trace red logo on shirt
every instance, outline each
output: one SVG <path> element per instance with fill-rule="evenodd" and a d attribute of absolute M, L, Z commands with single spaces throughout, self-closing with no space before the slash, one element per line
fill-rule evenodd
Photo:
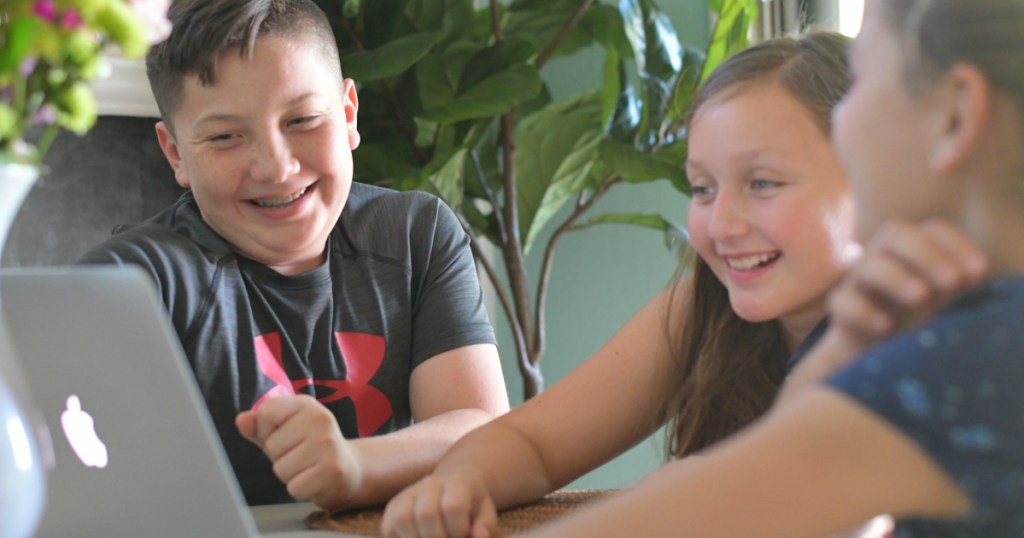
<path fill-rule="evenodd" d="M 338 380 L 328 380 L 310 379 L 290 380 L 285 372 L 281 355 L 280 333 L 275 332 L 255 337 L 256 359 L 261 372 L 277 385 L 259 399 L 252 409 L 257 409 L 266 399 L 279 396 L 296 395 L 300 389 L 313 385 L 333 389 L 330 394 L 317 398 L 322 403 L 328 403 L 350 397 L 355 408 L 358 432 L 361 437 L 372 435 L 392 416 L 393 411 L 390 401 L 383 392 L 368 383 L 379 369 L 384 358 L 385 344 L 383 337 L 364 333 L 346 332 L 336 332 L 335 337 L 347 370 L 346 379 Z"/>

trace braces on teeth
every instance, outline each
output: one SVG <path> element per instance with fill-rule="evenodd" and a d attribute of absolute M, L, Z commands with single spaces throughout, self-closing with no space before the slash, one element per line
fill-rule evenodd
<path fill-rule="evenodd" d="M 267 208 L 276 208 L 283 207 L 293 202 L 302 196 L 309 187 L 302 189 L 298 192 L 290 196 L 287 196 L 262 200 L 254 200 L 253 202 L 260 207 Z"/>

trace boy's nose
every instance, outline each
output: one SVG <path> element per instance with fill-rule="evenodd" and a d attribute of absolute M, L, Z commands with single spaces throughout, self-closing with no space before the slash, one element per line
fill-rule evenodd
<path fill-rule="evenodd" d="M 285 136 L 280 133 L 270 133 L 259 143 L 255 144 L 250 172 L 251 176 L 255 181 L 272 182 L 282 182 L 298 172 L 300 165 Z"/>

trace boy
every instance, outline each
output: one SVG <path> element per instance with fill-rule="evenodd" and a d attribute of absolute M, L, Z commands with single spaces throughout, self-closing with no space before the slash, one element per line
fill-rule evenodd
<path fill-rule="evenodd" d="M 179 0 L 171 6 L 172 36 L 150 52 L 146 68 L 163 120 L 156 125 L 157 137 L 180 185 L 191 190 L 169 208 L 142 224 L 118 234 L 85 256 L 82 262 L 136 264 L 152 272 L 248 502 L 262 505 L 304 498 L 330 509 L 378 504 L 427 472 L 456 438 L 509 408 L 498 358 L 467 239 L 449 208 L 425 193 L 400 193 L 353 183 L 351 152 L 358 146 L 357 97 L 352 80 L 342 79 L 335 42 L 325 15 L 309 0 Z"/>

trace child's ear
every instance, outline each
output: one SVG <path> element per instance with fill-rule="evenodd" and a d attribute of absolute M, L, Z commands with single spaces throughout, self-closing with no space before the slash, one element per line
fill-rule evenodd
<path fill-rule="evenodd" d="M 176 182 L 182 187 L 188 189 L 190 185 L 182 160 L 180 150 L 173 135 L 165 122 L 161 121 L 156 124 L 155 128 L 158 142 L 166 158 L 174 171 Z"/>
<path fill-rule="evenodd" d="M 355 150 L 359 145 L 361 139 L 357 127 L 358 105 L 358 97 L 355 85 L 352 79 L 344 79 L 343 86 L 343 101 L 347 132 L 350 148 L 350 150 Z"/>
<path fill-rule="evenodd" d="M 957 168 L 970 158 L 982 141 L 985 130 L 991 119 L 993 94 L 991 86 L 987 78 L 977 67 L 967 64 L 958 64 L 949 69 L 944 79 L 947 95 L 943 97 L 945 106 L 941 108 L 944 117 L 939 142 L 933 149 L 929 161 L 932 168 L 939 172 L 947 173 Z"/>

